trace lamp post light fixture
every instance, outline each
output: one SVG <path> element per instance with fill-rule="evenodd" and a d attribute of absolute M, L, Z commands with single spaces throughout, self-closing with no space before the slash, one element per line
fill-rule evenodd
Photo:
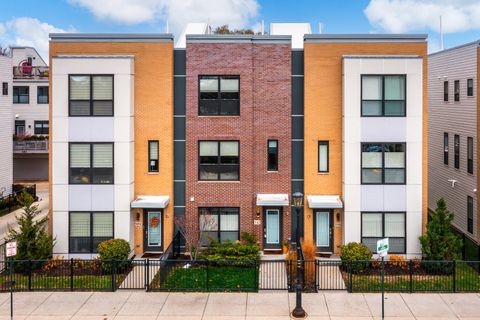
<path fill-rule="evenodd" d="M 302 288 L 301 279 L 302 281 L 301 272 L 302 263 L 301 259 L 300 238 L 300 213 L 303 206 L 304 195 L 300 192 L 296 192 L 292 195 L 293 201 L 293 205 L 296 211 L 296 241 L 297 259 L 296 282 L 296 304 L 295 308 L 292 312 L 292 316 L 296 318 L 304 318 L 306 315 L 305 311 L 302 307 Z"/>

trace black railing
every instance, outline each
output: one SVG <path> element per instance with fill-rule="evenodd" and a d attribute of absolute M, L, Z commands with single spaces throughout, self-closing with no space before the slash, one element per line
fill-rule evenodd
<path fill-rule="evenodd" d="M 32 185 L 12 185 L 12 193 L 4 196 L 0 196 L 0 216 L 7 214 L 21 207 L 21 203 L 20 198 L 24 190 L 33 197 L 36 202 L 38 199 L 36 195 L 36 185 L 34 184 Z"/>

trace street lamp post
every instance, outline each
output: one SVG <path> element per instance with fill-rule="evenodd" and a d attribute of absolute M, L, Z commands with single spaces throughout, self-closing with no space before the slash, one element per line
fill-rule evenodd
<path fill-rule="evenodd" d="M 295 308 L 292 312 L 292 316 L 296 318 L 304 318 L 306 315 L 305 311 L 302 307 L 302 302 L 301 265 L 301 260 L 300 237 L 300 213 L 303 206 L 303 199 L 304 195 L 300 192 L 296 192 L 292 195 L 293 199 L 293 204 L 296 211 L 296 223 L 297 221 L 296 230 L 296 239 L 297 259 L 296 282 L 296 304 Z"/>

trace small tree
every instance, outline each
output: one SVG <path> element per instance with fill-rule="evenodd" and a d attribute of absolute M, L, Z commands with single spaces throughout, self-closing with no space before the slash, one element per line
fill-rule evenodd
<path fill-rule="evenodd" d="M 23 211 L 16 219 L 19 229 L 17 230 L 10 226 L 8 227 L 7 240 L 11 239 L 17 241 L 17 254 L 15 257 L 16 260 L 39 260 L 51 258 L 54 244 L 54 240 L 51 235 L 49 235 L 45 227 L 48 218 L 47 216 L 36 220 L 36 219 L 40 212 L 38 209 L 38 205 L 33 205 L 34 200 L 32 196 L 25 191 L 24 190 L 19 198 L 20 203 L 23 207 Z"/>
<path fill-rule="evenodd" d="M 419 237 L 421 244 L 423 256 L 425 260 L 453 260 L 460 259 L 461 257 L 462 240 L 458 236 L 453 233 L 451 226 L 454 216 L 454 214 L 447 209 L 446 201 L 441 197 L 437 202 L 437 208 L 432 214 L 426 226 L 427 230 L 426 234 Z"/>
<path fill-rule="evenodd" d="M 227 25 L 224 25 L 216 27 L 213 32 L 215 34 L 251 34 L 251 35 L 255 34 L 253 30 L 249 29 L 238 29 L 230 30 L 229 26 Z"/>

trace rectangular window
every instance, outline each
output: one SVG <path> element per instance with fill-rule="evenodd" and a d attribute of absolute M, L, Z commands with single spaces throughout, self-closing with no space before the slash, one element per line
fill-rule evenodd
<path fill-rule="evenodd" d="M 148 142 L 148 151 L 149 157 L 148 162 L 149 160 L 148 171 L 151 172 L 159 172 L 159 141 L 157 140 L 152 140 Z"/>
<path fill-rule="evenodd" d="M 473 211 L 474 213 L 473 206 L 473 198 L 469 196 L 467 196 L 467 231 L 472 234 L 473 234 Z"/>
<path fill-rule="evenodd" d="M 467 79 L 467 96 L 473 96 L 473 92 L 474 88 L 473 90 L 474 84 L 473 79 Z"/>
<path fill-rule="evenodd" d="M 361 79 L 362 93 L 362 116 L 373 116 L 375 117 L 384 116 L 388 117 L 399 116 L 405 117 L 406 113 L 406 75 L 362 75 Z"/>
<path fill-rule="evenodd" d="M 329 172 L 329 142 L 327 141 L 319 141 L 318 148 L 318 172 L 325 173 Z"/>
<path fill-rule="evenodd" d="M 459 80 L 455 80 L 454 83 L 454 101 L 460 101 L 460 82 Z"/>
<path fill-rule="evenodd" d="M 49 133 L 49 121 L 34 121 L 34 134 L 43 135 L 48 135 Z"/>
<path fill-rule="evenodd" d="M 8 84 L 7 82 L 3 82 L 2 85 L 2 95 L 8 95 Z"/>
<path fill-rule="evenodd" d="M 27 86 L 14 86 L 13 89 L 13 103 L 16 104 L 29 104 L 29 87 Z"/>
<path fill-rule="evenodd" d="M 240 114 L 239 93 L 239 89 L 240 81 L 239 76 L 199 76 L 199 115 L 204 116 L 237 116 Z"/>
<path fill-rule="evenodd" d="M 278 140 L 268 140 L 268 159 L 267 170 L 270 171 L 278 171 Z"/>
<path fill-rule="evenodd" d="M 217 180 L 238 181 L 240 168 L 239 157 L 239 141 L 199 141 L 199 180 Z"/>
<path fill-rule="evenodd" d="M 106 240 L 112 239 L 114 236 L 113 212 L 69 212 L 69 253 L 97 253 L 97 248 L 100 243 Z"/>
<path fill-rule="evenodd" d="M 70 169 L 69 182 L 71 184 L 113 184 L 114 169 L 113 168 L 113 143 L 70 143 L 69 148 L 69 165 Z"/>
<path fill-rule="evenodd" d="M 17 135 L 21 135 L 25 134 L 26 128 L 25 120 L 15 120 L 15 134 Z"/>
<path fill-rule="evenodd" d="M 406 143 L 362 143 L 362 156 L 361 160 L 362 164 L 362 184 L 405 184 L 406 180 L 406 176 L 405 172 L 406 168 L 405 162 L 406 156 Z"/>
<path fill-rule="evenodd" d="M 402 254 L 406 252 L 406 214 L 403 212 L 362 212 L 362 223 L 361 227 L 362 239 L 361 238 L 362 243 L 369 247 L 372 252 L 376 253 L 376 244 L 377 240 L 387 237 L 389 238 L 389 242 L 390 248 L 389 252 Z"/>
<path fill-rule="evenodd" d="M 207 208 L 199 208 L 199 225 L 202 235 L 202 245 L 209 245 L 211 240 L 222 242 L 229 241 L 235 242 L 233 241 L 239 240 L 239 208 L 225 208 L 209 207 Z"/>
<path fill-rule="evenodd" d="M 444 101 L 448 101 L 449 99 L 449 83 L 448 81 L 444 81 L 444 95 L 443 99 Z"/>
<path fill-rule="evenodd" d="M 449 138 L 448 133 L 444 133 L 443 152 L 443 161 L 445 165 L 448 165 L 449 161 Z"/>
<path fill-rule="evenodd" d="M 473 174 L 473 139 L 472 137 L 468 137 L 467 140 L 467 172 L 471 174 Z"/>
<path fill-rule="evenodd" d="M 69 116 L 113 116 L 113 75 L 69 75 Z"/>
<path fill-rule="evenodd" d="M 457 169 L 461 168 L 460 167 L 460 139 L 459 135 L 454 135 L 454 167 Z"/>
<path fill-rule="evenodd" d="M 49 102 L 49 87 L 47 86 L 40 86 L 38 87 L 37 88 L 37 104 L 48 104 Z"/>

